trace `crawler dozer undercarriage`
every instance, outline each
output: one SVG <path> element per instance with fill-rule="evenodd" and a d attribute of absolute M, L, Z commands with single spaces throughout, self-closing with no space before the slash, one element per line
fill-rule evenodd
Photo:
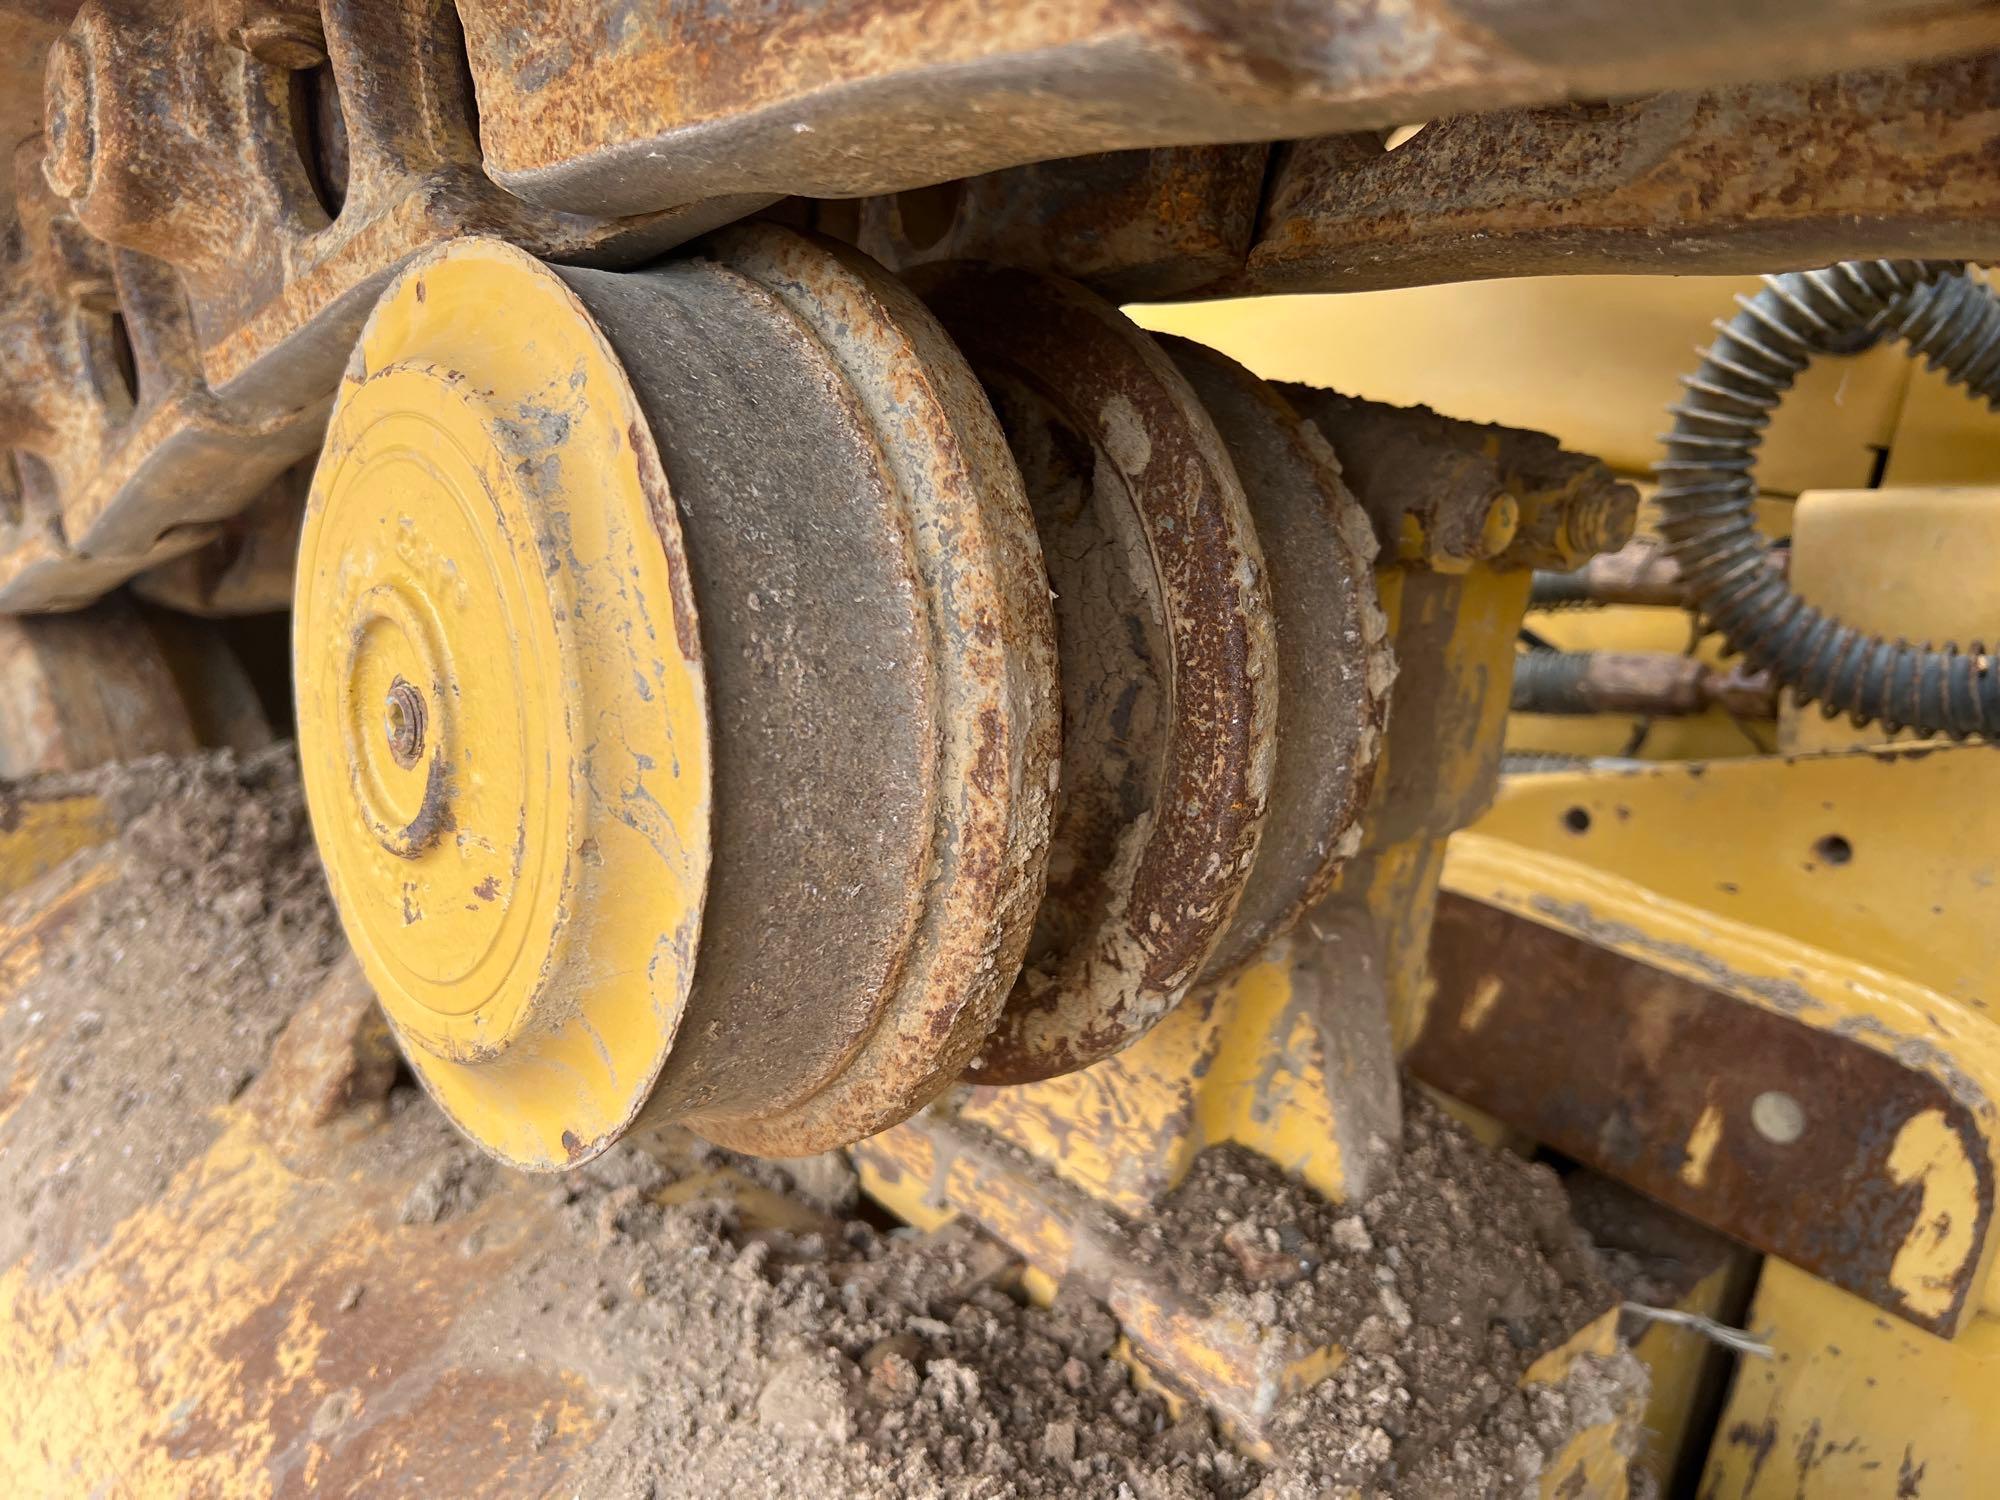
<path fill-rule="evenodd" d="M 839 1227 L 774 1205 L 758 1161 L 834 1161 L 894 1221 L 993 1255 L 1014 1302 L 1106 1308 L 1138 1391 L 1221 1434 L 1201 1494 L 1316 1453 L 1306 1402 L 1381 1359 L 1420 1360 L 1429 1313 L 1397 1292 L 1354 1326 L 1287 1310 L 1334 1262 L 1327 1244 L 1188 1208 L 1227 1160 L 1270 1174 L 1355 1257 L 1397 1244 L 1366 1206 L 1413 1193 L 1398 1161 L 1446 1129 L 1559 1167 L 1583 1228 L 1655 1279 L 1575 1292 L 1545 1324 L 1489 1298 L 1506 1374 L 1473 1406 L 1387 1420 L 1312 1493 L 1444 1493 L 1454 1435 L 1559 1391 L 1576 1421 L 1484 1493 L 1975 1494 L 2000 1462 L 1989 1348 L 2000 1036 L 1993 1026 L 1995 789 L 1994 452 L 1959 407 L 1999 404 L 2000 9 L 1952 0 L 1322 0 L 843 0 L 817 5 L 553 0 L 93 0 L 0 8 L 0 119 L 14 148 L 0 310 L 0 842 L 5 1010 L 37 1017 L 47 955 L 104 888 L 171 773 L 79 780 L 92 767 L 227 748 L 262 789 L 290 739 L 344 955 L 157 1184 L 75 1257 L 0 1267 L 12 1493 L 437 1492 L 538 1493 L 570 1482 L 619 1385 L 581 1361 L 506 1382 L 405 1343 L 479 1325 L 494 1285 L 532 1273 L 543 1174 L 603 1174 L 642 1156 L 789 1243 Z M 452 1193 L 377 1139 L 417 1090 L 511 1183 L 439 1269 Z M 1676 335 L 1708 346 L 1667 369 L 1605 332 L 1645 305 L 1603 278 L 1676 277 L 1722 299 Z M 69 1079 L 24 1031 L 0 1071 L 0 1147 L 36 1153 L 26 1126 Z M 837 1426 L 865 1428 L 914 1349 L 858 1354 Z M 1653 1401 L 1577 1394 L 1636 1349 Z M 754 1404 L 768 1427 L 813 1430 L 777 1375 Z M 1598 291 L 1529 311 L 1524 277 Z M 1746 1349 L 1725 1413 L 1713 1339 Z M 455 1402 L 494 1442 L 431 1433 Z M 1788 404 L 1817 436 L 1774 452 Z M 1547 328 L 1591 330 L 1565 365 Z M 1245 336 L 1324 315 L 1319 336 Z M 1816 394 L 1864 368 L 1846 408 Z"/>

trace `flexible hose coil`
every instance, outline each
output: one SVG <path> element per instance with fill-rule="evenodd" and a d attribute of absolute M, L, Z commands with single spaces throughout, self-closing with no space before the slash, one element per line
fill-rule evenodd
<path fill-rule="evenodd" d="M 1827 715 L 1956 736 L 2000 737 L 2000 665 L 1978 644 L 1968 650 L 1887 640 L 1839 622 L 1802 600 L 1765 561 L 1766 547 L 1754 525 L 1756 448 L 1780 399 L 1816 355 L 1855 351 L 1886 331 L 1904 339 L 1910 352 L 1993 406 L 2000 406 L 2000 298 L 1956 263 L 1876 260 L 1768 277 L 1755 296 L 1739 296 L 1736 317 L 1714 323 L 1719 334 L 1673 407 L 1657 498 L 1669 551 L 1679 566 L 1690 607 L 1737 652 Z"/>

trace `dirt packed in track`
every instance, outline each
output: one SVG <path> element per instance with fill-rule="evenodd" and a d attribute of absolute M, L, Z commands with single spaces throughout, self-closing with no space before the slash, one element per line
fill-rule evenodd
<path fill-rule="evenodd" d="M 901 1229 L 863 1202 L 843 1156 L 777 1163 L 733 1156 L 667 1131 L 558 1178 L 508 1172 L 464 1144 L 403 1072 L 357 1129 L 340 1134 L 317 1180 L 367 1183 L 384 1236 L 421 1237 L 440 1277 L 481 1257 L 502 1209 L 532 1228 L 504 1276 L 485 1277 L 421 1345 L 443 1368 L 547 1370 L 584 1392 L 585 1442 L 539 1419 L 489 1482 L 463 1474 L 453 1493 L 886 1500 L 1091 1496 L 1136 1500 L 1343 1495 L 1494 1497 L 1534 1494 L 1547 1461 L 1573 1434 L 1643 1400 L 1643 1378 L 1629 1354 L 1576 1359 L 1558 1383 L 1521 1385 L 1539 1352 L 1616 1301 L 1548 1170 L 1481 1147 L 1421 1097 L 1408 1099 L 1401 1165 L 1366 1205 L 1329 1206 L 1256 1157 L 1210 1151 L 1141 1242 L 1149 1263 L 1257 1323 L 1308 1330 L 1350 1351 L 1342 1366 L 1282 1414 L 1267 1461 L 1248 1458 L 1198 1410 L 1176 1411 L 1114 1355 L 1118 1327 L 1098 1303 L 1066 1295 L 1044 1308 L 1026 1298 L 1014 1258 L 977 1231 Z M 313 854 L 294 765 L 285 751 L 241 762 L 224 755 L 101 773 L 94 784 L 118 804 L 122 830 L 109 850 L 77 856 L 110 864 L 0 992 L 0 1268 L 59 1278 L 87 1264 L 226 1129 L 288 1020 L 345 953 Z M 252 1491 L 341 1493 L 327 1475 L 365 1471 L 399 1371 L 384 1368 L 382 1390 L 329 1394 L 291 1455 L 250 1479 Z M 7 900 L 9 931 L 75 874 L 76 864 Z M 387 1293 L 357 1272 L 331 1318 Z M 136 1318 L 145 1308 L 80 1308 L 83 1320 Z"/>

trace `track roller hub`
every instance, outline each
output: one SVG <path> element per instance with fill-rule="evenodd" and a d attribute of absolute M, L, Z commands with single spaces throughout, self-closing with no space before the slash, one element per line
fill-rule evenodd
<path fill-rule="evenodd" d="M 988 1033 L 1017 967 L 1043 880 L 1056 742 L 1053 628 L 1029 510 L 998 425 L 964 362 L 921 304 L 872 263 L 768 225 L 719 236 L 706 255 L 635 274 L 554 270 L 495 242 L 463 241 L 416 261 L 384 294 L 343 383 L 307 514 L 295 622 L 301 743 L 313 816 L 343 920 L 418 1073 L 465 1132 L 506 1161 L 555 1168 L 598 1152 L 638 1118 L 683 1121 L 725 1145 L 797 1155 L 860 1138 L 908 1116 L 952 1081 Z"/>
<path fill-rule="evenodd" d="M 294 648 L 304 780 L 328 876 L 351 941 L 422 1079 L 461 1128 L 508 1161 L 561 1165 L 610 1140 L 644 1102 L 687 1000 L 707 883 L 710 835 L 708 711 L 682 540 L 657 457 L 615 356 L 567 287 L 528 255 L 477 241 L 420 259 L 394 283 L 372 317 L 342 385 L 309 503 L 299 563 Z"/>

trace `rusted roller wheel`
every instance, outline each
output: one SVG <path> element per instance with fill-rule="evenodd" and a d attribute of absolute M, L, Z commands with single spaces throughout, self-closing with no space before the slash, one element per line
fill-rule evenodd
<path fill-rule="evenodd" d="M 720 235 L 710 247 L 717 261 L 776 296 L 822 345 L 857 398 L 895 494 L 925 620 L 912 639 L 931 648 L 930 711 L 912 724 L 932 740 L 930 845 L 912 879 L 925 895 L 880 986 L 879 1019 L 820 1091 L 768 1118 L 743 1117 L 705 1127 L 739 1148 L 791 1153 L 870 1135 L 937 1093 L 965 1067 L 990 1030 L 1013 980 L 1044 885 L 1058 746 L 1055 641 L 1042 558 L 1020 477 L 990 406 L 962 356 L 917 298 L 867 256 L 831 242 L 812 241 L 774 226 L 749 226 Z M 755 974 L 762 960 L 754 943 L 739 961 L 743 974 Z M 818 1001 L 809 989 L 792 1002 L 810 1008 Z M 757 893 L 745 890 L 746 915 L 754 915 Z"/>
<path fill-rule="evenodd" d="M 499 1157 L 553 1168 L 594 1155 L 638 1118 L 685 1121 L 720 1142 L 771 1153 L 806 1153 L 860 1137 L 916 1110 L 960 1070 L 992 1023 L 1025 944 L 1045 854 L 1054 742 L 1053 651 L 1031 520 L 991 412 L 946 338 L 875 268 L 770 228 L 724 238 L 713 255 L 635 275 L 553 270 L 498 242 L 464 241 L 413 262 L 377 306 L 342 386 L 307 512 L 294 625 L 301 745 L 314 821 L 343 923 L 417 1071 L 461 1128 Z"/>
<path fill-rule="evenodd" d="M 969 1076 L 984 1084 L 1030 1081 L 1082 1067 L 1131 1043 L 1176 1003 L 1222 944 L 1252 874 L 1277 752 L 1278 678 L 1272 605 L 1253 519 L 1223 441 L 1195 393 L 1159 345 L 1106 302 L 1068 281 L 1028 273 L 949 266 L 917 282 L 986 385 L 1026 480 L 1054 593 L 1063 703 L 1063 766 L 1048 886 L 1020 982 Z"/>
<path fill-rule="evenodd" d="M 1355 852 L 1386 721 L 1393 664 L 1372 572 L 1376 543 L 1367 515 L 1342 481 L 1334 451 L 1273 387 L 1218 351 L 1177 337 L 1156 336 L 1218 427 L 1247 498 L 1265 556 L 1275 616 L 1280 711 L 1268 817 L 1254 867 L 1233 922 L 1204 972 L 1204 980 L 1219 980 L 1239 970 L 1327 893 L 1344 860 Z"/>
<path fill-rule="evenodd" d="M 81 770 L 156 754 L 187 754 L 201 743 L 171 663 L 145 620 L 125 599 L 116 596 L 75 613 L 0 618 L 0 776 L 19 776 L 48 771 Z"/>

